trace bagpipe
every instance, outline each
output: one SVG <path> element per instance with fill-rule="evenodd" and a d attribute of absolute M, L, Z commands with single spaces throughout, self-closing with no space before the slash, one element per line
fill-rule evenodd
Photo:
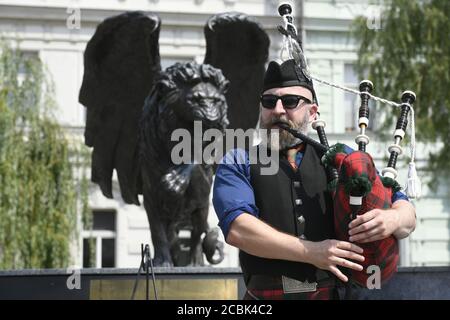
<path fill-rule="evenodd" d="M 416 98 L 415 94 L 411 91 L 405 91 L 401 97 L 401 104 L 372 96 L 373 84 L 368 80 L 361 81 L 358 91 L 346 88 L 311 76 L 308 69 L 300 40 L 293 22 L 292 9 L 289 4 L 283 4 L 279 6 L 278 11 L 284 22 L 284 26 L 277 27 L 284 39 L 281 55 L 287 54 L 289 59 L 294 59 L 304 74 L 319 82 L 360 95 L 361 101 L 358 124 L 360 132 L 355 139 L 359 149 L 347 154 L 343 144 L 329 145 L 325 131 L 326 122 L 318 117 L 311 125 L 317 132 L 320 143 L 283 123 L 278 124 L 280 128 L 285 130 L 310 145 L 323 154 L 322 163 L 326 169 L 329 182 L 328 186 L 332 193 L 334 206 L 334 223 L 337 240 L 349 241 L 348 225 L 357 215 L 361 215 L 373 209 L 387 209 L 392 206 L 392 194 L 402 189 L 396 181 L 397 175 L 396 165 L 398 156 L 404 151 L 399 143 L 404 139 L 408 122 L 408 116 L 411 112 L 412 131 L 411 138 L 411 162 L 409 166 L 408 183 L 406 190 L 409 197 L 414 198 L 420 195 L 420 184 L 415 170 L 414 157 L 415 150 L 414 113 L 412 106 Z M 365 151 L 370 140 L 366 133 L 369 123 L 369 102 L 371 98 L 381 102 L 400 107 L 401 111 L 394 132 L 394 143 L 387 148 L 390 154 L 387 166 L 382 170 L 381 177 L 377 172 L 372 157 Z M 367 272 L 369 266 L 378 266 L 381 273 L 381 281 L 386 282 L 396 271 L 399 258 L 399 248 L 397 239 L 392 235 L 384 239 L 367 243 L 357 243 L 364 251 L 365 261 L 360 264 L 364 267 L 362 271 L 349 270 L 350 280 L 365 287 L 370 276 Z"/>

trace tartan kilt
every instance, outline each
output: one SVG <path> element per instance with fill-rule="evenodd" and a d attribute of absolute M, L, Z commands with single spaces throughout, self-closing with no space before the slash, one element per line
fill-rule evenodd
<path fill-rule="evenodd" d="M 331 287 L 317 288 L 317 291 L 313 292 L 288 294 L 284 293 L 283 289 L 252 290 L 248 289 L 245 295 L 244 294 L 243 300 L 337 300 L 338 296 L 336 291 L 336 287 Z"/>
<path fill-rule="evenodd" d="M 349 195 L 346 190 L 346 182 L 348 187 L 348 182 L 351 177 L 366 177 L 372 186 L 371 190 L 367 195 L 363 197 L 362 207 L 358 213 L 359 215 L 374 209 L 386 209 L 391 207 L 392 203 L 392 189 L 384 187 L 383 183 L 377 173 L 371 156 L 364 152 L 356 151 L 347 155 L 339 152 L 334 159 L 334 165 L 339 173 L 339 181 L 334 196 L 334 221 L 336 236 L 338 240 L 349 241 L 348 226 L 351 221 L 351 210 L 349 202 Z M 392 235 L 387 238 L 369 243 L 357 243 L 364 251 L 365 262 L 360 263 L 363 267 L 362 271 L 351 270 L 351 278 L 360 285 L 366 287 L 368 277 L 372 275 L 372 273 L 367 274 L 367 268 L 372 265 L 379 266 L 381 273 L 381 281 L 384 282 L 393 276 L 397 270 L 397 265 L 399 258 L 398 240 Z"/>

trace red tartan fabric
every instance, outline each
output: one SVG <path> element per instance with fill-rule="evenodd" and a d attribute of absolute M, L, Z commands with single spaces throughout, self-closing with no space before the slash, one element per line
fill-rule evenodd
<path fill-rule="evenodd" d="M 345 182 L 352 177 L 366 175 L 372 184 L 372 189 L 370 193 L 363 198 L 363 202 L 359 214 L 361 214 L 376 208 L 385 209 L 391 207 L 391 203 L 392 189 L 384 187 L 377 173 L 372 159 L 369 154 L 360 151 L 356 151 L 348 155 L 339 152 L 334 159 L 334 164 L 339 173 L 340 177 L 334 198 L 334 220 L 336 235 L 339 240 L 349 241 L 348 226 L 351 220 L 351 210 L 349 202 L 349 196 L 346 192 L 345 187 Z M 358 246 L 362 247 L 364 251 L 365 260 L 362 264 L 364 268 L 362 272 L 352 271 L 352 276 L 354 280 L 362 286 L 366 286 L 367 278 L 373 274 L 366 274 L 367 266 L 374 265 L 379 266 L 381 271 L 381 280 L 386 282 L 397 270 L 397 266 L 399 255 L 398 243 L 394 235 L 382 240 L 369 243 L 358 243 Z"/>

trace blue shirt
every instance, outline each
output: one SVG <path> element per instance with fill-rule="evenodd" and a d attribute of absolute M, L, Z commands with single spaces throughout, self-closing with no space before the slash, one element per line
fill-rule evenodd
<path fill-rule="evenodd" d="M 259 217 L 259 211 L 255 203 L 255 199 L 253 189 L 250 180 L 250 166 L 248 153 L 241 149 L 234 149 L 227 154 L 222 160 L 217 169 L 213 189 L 213 205 L 219 220 L 219 225 L 226 239 L 231 223 L 241 214 L 245 212 L 253 215 Z M 392 203 L 401 199 L 409 201 L 407 195 L 399 191 L 392 195 Z M 296 153 L 296 162 L 298 167 L 303 157 L 303 152 Z M 354 150 L 345 145 L 345 153 L 352 153 Z"/>

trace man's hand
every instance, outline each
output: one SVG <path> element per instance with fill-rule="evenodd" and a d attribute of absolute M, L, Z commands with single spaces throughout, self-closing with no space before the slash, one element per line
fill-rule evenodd
<path fill-rule="evenodd" d="M 347 259 L 363 262 L 365 258 L 361 254 L 363 253 L 363 249 L 351 243 L 343 241 L 333 240 L 326 240 L 319 242 L 313 242 L 305 241 L 304 243 L 307 250 L 308 257 L 308 263 L 310 263 L 321 269 L 330 271 L 343 281 L 347 283 L 348 279 L 336 266 L 340 266 L 352 269 L 358 271 L 362 271 L 363 267 L 359 264 L 353 262 Z"/>
<path fill-rule="evenodd" d="M 349 234 L 350 236 L 349 241 L 363 243 L 371 242 L 384 239 L 390 236 L 398 229 L 399 225 L 398 216 L 396 211 L 392 209 L 374 209 L 361 215 L 360 215 L 349 224 Z"/>

